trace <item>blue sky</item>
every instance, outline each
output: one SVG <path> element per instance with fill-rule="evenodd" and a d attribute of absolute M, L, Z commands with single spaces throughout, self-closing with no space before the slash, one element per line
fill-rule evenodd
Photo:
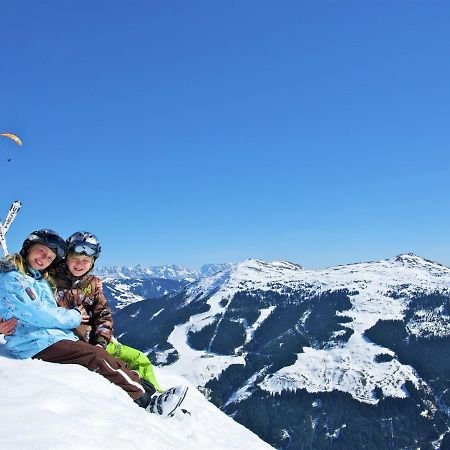
<path fill-rule="evenodd" d="M 450 58 L 450 4 L 445 1 L 202 1 L 18 0 L 3 3 L 0 24 L 2 63 L 0 67 L 0 130 L 18 133 L 25 143 L 21 149 L 5 138 L 0 143 L 1 180 L 0 216 L 3 220 L 12 200 L 20 199 L 24 206 L 7 236 L 10 250 L 17 250 L 29 231 L 48 226 L 66 236 L 82 228 L 96 233 L 103 243 L 101 265 L 155 265 L 172 263 L 192 267 L 211 262 L 234 262 L 248 258 L 291 260 L 310 268 L 385 258 L 411 251 L 450 266 L 450 176 Z"/>

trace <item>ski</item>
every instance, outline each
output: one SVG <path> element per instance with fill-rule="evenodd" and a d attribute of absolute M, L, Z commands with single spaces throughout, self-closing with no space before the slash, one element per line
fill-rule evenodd
<path fill-rule="evenodd" d="M 3 224 L 3 235 L 5 236 L 16 216 L 18 212 L 22 205 L 20 201 L 14 201 L 10 208 L 10 209 L 6 218 Z"/>
<path fill-rule="evenodd" d="M 9 255 L 8 249 L 7 247 L 6 240 L 4 234 L 4 230 L 3 226 L 0 221 L 0 244 L 3 250 L 4 254 L 5 257 Z"/>
<path fill-rule="evenodd" d="M 15 218 L 18 212 L 22 205 L 20 201 L 16 201 L 12 203 L 12 204 L 9 210 L 6 219 L 2 225 L 0 221 L 0 244 L 3 250 L 5 258 L 9 254 L 6 242 L 6 234 Z"/>

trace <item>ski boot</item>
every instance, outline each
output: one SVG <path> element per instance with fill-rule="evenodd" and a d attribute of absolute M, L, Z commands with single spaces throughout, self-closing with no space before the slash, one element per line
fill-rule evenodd
<path fill-rule="evenodd" d="M 180 406 L 184 399 L 186 395 L 188 388 L 184 386 L 176 386 L 167 390 L 160 394 L 154 394 L 151 399 L 149 404 L 146 409 L 151 413 L 156 414 L 162 417 L 171 417 L 174 413 L 176 409 Z"/>

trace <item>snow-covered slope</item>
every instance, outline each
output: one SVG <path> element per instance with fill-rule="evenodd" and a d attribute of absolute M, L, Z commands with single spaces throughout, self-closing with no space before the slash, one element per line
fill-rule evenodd
<path fill-rule="evenodd" d="M 0 418 L 0 448 L 11 450 L 33 449 L 38 450 L 88 450 L 173 449 L 267 449 L 271 447 L 245 428 L 235 422 L 211 404 L 191 385 L 183 407 L 189 410 L 192 415 L 180 414 L 170 419 L 162 419 L 149 413 L 135 405 L 125 392 L 110 383 L 106 379 L 79 366 L 52 364 L 35 360 L 15 360 L 7 357 L 0 337 L 0 403 L 2 411 Z M 167 370 L 155 368 L 158 378 L 165 387 L 186 382 Z"/>
<path fill-rule="evenodd" d="M 187 288 L 186 303 L 205 299 L 210 307 L 208 311 L 191 317 L 189 322 L 177 326 L 168 339 L 179 355 L 179 359 L 173 365 L 173 370 L 200 385 L 216 377 L 230 364 L 244 364 L 243 356 L 239 353 L 227 356 L 194 350 L 187 345 L 189 332 L 197 332 L 225 314 L 230 302 L 237 292 L 273 291 L 280 293 L 306 291 L 310 297 L 326 291 L 350 290 L 351 309 L 341 313 L 352 320 L 342 325 L 353 333 L 347 341 L 321 348 L 305 347 L 295 363 L 259 380 L 259 386 L 272 393 L 305 388 L 309 392 L 327 392 L 338 390 L 349 393 L 357 400 L 368 403 L 377 403 L 378 399 L 374 397 L 374 388 L 381 388 L 384 396 L 403 398 L 406 394 L 403 386 L 408 380 L 418 387 L 420 380 L 413 368 L 402 364 L 395 358 L 381 364 L 376 360 L 379 355 L 395 355 L 393 351 L 372 343 L 363 334 L 380 320 L 391 320 L 402 319 L 411 295 L 416 292 L 447 292 L 450 285 L 450 269 L 412 254 L 406 254 L 383 261 L 340 266 L 318 271 L 303 270 L 300 266 L 290 263 L 277 261 L 272 263 L 254 260 L 248 260 L 220 273 L 199 281 Z M 272 309 L 260 311 L 261 320 L 251 326 L 244 326 L 246 334 L 251 335 L 271 313 Z M 443 317 L 440 322 L 443 329 L 450 331 L 450 317 Z M 428 328 L 421 319 L 420 326 Z M 396 296 L 390 295 L 395 290 Z"/>

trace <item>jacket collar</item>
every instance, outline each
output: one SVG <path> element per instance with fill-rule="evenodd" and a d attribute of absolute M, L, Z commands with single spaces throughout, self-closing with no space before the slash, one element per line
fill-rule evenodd
<path fill-rule="evenodd" d="M 36 280 L 38 280 L 42 279 L 43 275 L 42 274 L 39 270 L 37 270 L 30 268 L 27 264 L 26 269 L 27 274 Z"/>
<path fill-rule="evenodd" d="M 10 260 L 5 258 L 0 258 L 0 273 L 4 273 L 18 270 L 17 266 Z M 40 280 L 43 276 L 41 272 L 37 270 L 30 268 L 26 263 L 25 268 L 26 274 L 35 279 L 36 280 Z"/>

